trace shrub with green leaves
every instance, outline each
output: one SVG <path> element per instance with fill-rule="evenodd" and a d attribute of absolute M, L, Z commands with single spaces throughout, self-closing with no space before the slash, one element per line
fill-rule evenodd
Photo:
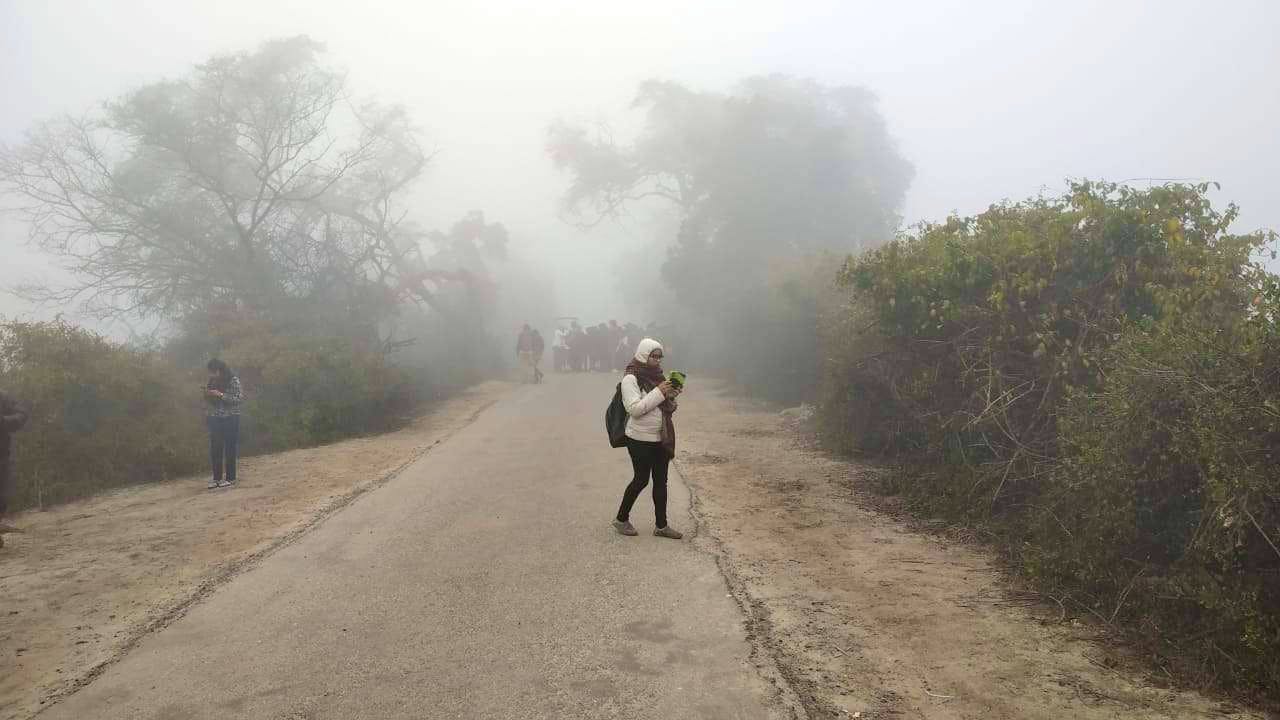
<path fill-rule="evenodd" d="M 412 411 L 421 397 L 426 378 L 422 373 L 392 365 L 381 349 L 357 338 L 317 333 L 314 328 L 284 326 L 258 313 L 229 311 L 211 315 L 205 335 L 209 344 L 206 354 L 220 355 L 240 377 L 246 395 L 241 426 L 242 445 L 248 453 L 327 443 L 345 437 L 389 429 Z"/>
<path fill-rule="evenodd" d="M 18 399 L 33 402 L 33 414 L 26 427 L 15 436 L 16 508 L 40 507 L 82 497 L 106 489 L 134 483 L 162 480 L 193 472 L 207 464 L 207 441 L 202 420 L 203 407 L 198 392 L 204 373 L 179 371 L 157 354 L 130 349 L 60 320 L 51 322 L 12 322 L 0 324 L 0 386 Z"/>
<path fill-rule="evenodd" d="M 1109 185 L 1081 183 L 1066 197 L 999 205 L 976 217 L 948 219 L 847 262 L 839 281 L 851 291 L 850 303 L 868 324 L 851 330 L 853 351 L 828 367 L 828 420 L 837 426 L 843 421 L 830 413 L 860 413 L 865 395 L 837 398 L 849 381 L 882 386 L 896 415 L 911 429 L 884 450 L 923 450 L 976 467 L 986 466 L 988 479 L 1035 473 L 1038 461 L 1053 457 L 1056 433 L 1054 411 L 1069 390 L 1096 387 L 1104 378 L 1093 354 L 1109 346 L 1129 323 L 1149 325 L 1190 312 L 1208 315 L 1240 313 L 1249 301 L 1250 256 L 1265 239 L 1261 234 L 1237 236 L 1226 233 L 1236 211 L 1215 212 L 1205 197 L 1206 187 L 1170 186 L 1143 192 Z M 998 481 L 973 490 L 999 500 Z M 856 449 L 858 439 L 836 438 L 835 443 Z"/>
<path fill-rule="evenodd" d="M 1280 689 L 1280 445 L 1280 335 L 1275 321 L 1280 305 L 1274 292 L 1256 314 L 1222 324 L 1195 317 L 1150 328 L 1132 327 L 1101 358 L 1107 379 L 1098 390 L 1071 393 L 1059 412 L 1060 462 L 1037 486 L 1035 500 L 1025 509 L 1025 543 L 1018 549 L 1022 567 L 1042 585 L 1075 595 L 1093 612 L 1135 630 L 1158 654 L 1194 675 L 1247 687 Z"/>
<path fill-rule="evenodd" d="M 1280 657 L 1277 526 L 1276 419 L 1275 280 L 1254 260 L 1274 235 L 1229 233 L 1237 209 L 1214 210 L 1204 185 L 1171 185 L 1143 191 L 1101 183 L 1079 183 L 1064 197 L 998 205 L 979 215 L 928 226 L 846 263 L 839 280 L 849 293 L 846 306 L 826 321 L 827 362 L 820 416 L 825 442 L 842 451 L 893 455 L 904 464 L 885 489 L 906 496 L 917 508 L 986 526 L 1028 574 L 1108 622 L 1139 630 L 1170 657 L 1190 649 L 1196 669 L 1257 688 L 1280 686 L 1275 657 Z"/>
<path fill-rule="evenodd" d="M 391 366 L 381 354 L 360 352 L 346 342 L 333 338 L 290 338 L 283 342 L 249 349 L 230 348 L 228 359 L 242 375 L 248 395 L 244 409 L 243 436 L 247 449 L 261 451 L 320 444 L 345 437 L 389 429 L 413 409 L 417 399 L 416 385 L 407 371 Z"/>
<path fill-rule="evenodd" d="M 62 321 L 0 324 L 0 388 L 34 405 L 33 417 L 15 440 L 17 490 L 13 505 L 16 509 L 46 506 L 85 497 L 110 488 L 195 474 L 207 468 L 208 444 L 201 390 L 208 378 L 202 363 L 211 353 L 223 356 L 240 376 L 246 394 L 241 427 L 241 453 L 250 454 L 335 441 L 345 437 L 390 429 L 409 417 L 423 400 L 436 398 L 443 389 L 427 368 L 395 367 L 382 352 L 365 349 L 351 338 L 282 333 L 267 322 L 236 316 L 221 319 L 212 332 L 185 339 L 163 352 L 127 347 Z"/>

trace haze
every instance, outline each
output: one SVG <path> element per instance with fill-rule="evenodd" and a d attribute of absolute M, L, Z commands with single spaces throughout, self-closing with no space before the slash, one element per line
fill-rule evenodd
<path fill-rule="evenodd" d="M 979 211 L 994 201 L 1063 190 L 1067 178 L 1215 180 L 1223 187 L 1214 197 L 1243 207 L 1237 231 L 1280 227 L 1275 168 L 1280 166 L 1280 84 L 1275 82 L 1280 6 L 1269 2 L 916 3 L 908 4 L 827 2 L 459 3 L 241 2 L 8 2 L 0 3 L 0 91 L 5 99 L 0 140 L 16 143 L 35 121 L 62 113 L 79 113 L 146 82 L 179 75 L 214 53 L 253 49 L 268 38 L 306 34 L 328 45 L 330 63 L 347 69 L 355 92 L 406 105 L 437 155 L 416 189 L 414 214 L 428 227 L 444 227 L 474 208 L 511 229 L 513 248 L 547 266 L 560 314 L 624 315 L 631 310 L 613 289 L 628 247 L 655 241 L 642 217 L 583 233 L 557 214 L 566 179 L 547 160 L 544 147 L 548 124 L 560 118 L 626 127 L 637 83 L 650 78 L 671 79 L 701 90 L 720 91 L 747 75 L 784 72 L 830 84 L 863 84 L 877 94 L 890 131 L 916 170 L 903 213 L 905 223 Z M 5 219 L 2 238 L 9 260 L 0 272 L 0 284 L 54 274 L 46 260 L 25 247 L 25 228 Z M 12 297 L 2 299 L 0 311 L 11 316 L 31 309 Z"/>
<path fill-rule="evenodd" d="M 979 1 L 391 2 L 384 0 L 0 0 L 0 655 L 0 720 L 158 717 L 699 718 L 857 717 L 1280 718 L 1280 700 L 1280 183 L 1280 0 Z"/>

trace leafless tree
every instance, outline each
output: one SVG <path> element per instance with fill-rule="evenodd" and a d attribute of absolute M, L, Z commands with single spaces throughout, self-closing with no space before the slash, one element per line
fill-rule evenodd
<path fill-rule="evenodd" d="M 84 310 L 105 317 L 142 316 L 175 317 L 222 302 L 259 310 L 291 304 L 332 301 L 375 314 L 406 294 L 431 305 L 439 286 L 456 278 L 420 274 L 418 241 L 425 236 L 408 225 L 398 199 L 430 162 L 406 114 L 400 109 L 353 103 L 342 74 L 321 64 L 322 46 L 304 36 L 265 43 L 257 51 L 216 57 L 196 67 L 184 78 L 147 85 L 86 116 L 60 118 L 35 127 L 22 145 L 0 148 L 0 188 L 17 201 L 9 207 L 30 223 L 32 243 L 62 261 L 76 280 L 66 287 L 21 286 L 18 291 L 29 299 L 50 303 L 80 303 Z"/>

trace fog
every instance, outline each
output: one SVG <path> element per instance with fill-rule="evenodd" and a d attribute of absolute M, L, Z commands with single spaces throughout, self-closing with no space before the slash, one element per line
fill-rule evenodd
<path fill-rule="evenodd" d="M 564 222 L 558 207 L 565 180 L 546 159 L 546 126 L 557 119 L 609 123 L 622 134 L 636 119 L 627 112 L 639 81 L 668 78 L 700 90 L 724 90 L 748 75 L 784 72 L 826 83 L 864 85 L 877 94 L 891 133 L 916 171 L 902 214 L 906 223 L 981 210 L 993 201 L 1061 190 L 1067 178 L 1215 180 L 1223 185 L 1217 199 L 1242 206 L 1239 228 L 1280 227 L 1274 168 L 1280 167 L 1280 138 L 1272 120 L 1280 114 L 1280 51 L 1274 41 L 1280 10 L 1270 2 L 1195 3 L 939 3 L 892 7 L 879 3 L 536 3 L 400 4 L 308 1 L 271 3 L 9 2 L 0 6 L 0 91 L 5 99 L 0 139 L 14 144 L 35 121 L 62 113 L 80 113 L 143 83 L 180 75 L 212 54 L 252 49 L 267 38 L 306 34 L 328 45 L 328 62 L 346 69 L 355 92 L 406 105 L 436 155 L 416 189 L 414 213 L 427 227 L 443 227 L 475 208 L 509 227 L 518 253 L 546 264 L 555 289 L 558 314 L 635 315 L 616 291 L 617 270 L 629 244 L 655 242 L 643 217 L 582 232 Z M 7 261 L 0 277 L 7 285 L 38 272 L 56 280 L 46 261 L 24 248 L 25 230 L 10 218 L 2 225 Z M 0 305 L 9 316 L 30 308 L 9 296 Z"/>
<path fill-rule="evenodd" d="M 310 528 L 334 535 L 360 528 L 360 553 L 308 574 L 294 551 L 287 571 L 257 577 L 312 577 L 318 598 L 351 597 L 367 630 L 361 592 L 399 607 L 405 582 L 474 585 L 421 626 L 513 631 L 484 612 L 526 619 L 510 637 L 564 657 L 566 644 L 521 635 L 558 594 L 598 604 L 570 629 L 596 644 L 616 629 L 619 567 L 577 561 L 614 551 L 579 533 L 588 514 L 635 535 L 626 514 L 652 475 L 656 535 L 676 539 L 662 511 L 677 403 L 684 494 L 751 501 L 715 507 L 705 528 L 724 542 L 800 559 L 784 584 L 735 597 L 794 598 L 831 636 L 801 635 L 805 653 L 851 641 L 838 610 L 878 604 L 915 574 L 836 587 L 804 553 L 863 547 L 878 572 L 914 553 L 843 502 L 873 488 L 934 523 L 972 524 L 1027 575 L 1016 597 L 1054 598 L 1072 635 L 1084 609 L 1151 660 L 1150 676 L 1280 702 L 1280 3 L 1277 0 L 387 2 L 346 0 L 0 0 L 0 522 L 10 510 L 47 509 L 106 489 L 172 480 L 177 491 L 34 519 L 0 637 L 13 638 L 22 671 L 0 678 L 0 703 L 42 671 L 47 677 L 29 700 L 46 708 L 179 609 Z M 1022 669 L 1026 684 L 994 665 L 974 665 L 988 638 L 967 638 L 927 595 L 916 598 L 916 616 L 935 622 L 965 672 L 937 678 L 932 646 L 900 663 L 892 632 L 839 663 L 891 657 L 905 686 L 853 681 L 887 704 L 1019 718 L 1049 712 L 1000 710 L 1008 698 L 1181 714 L 1108 660 L 1122 706 L 1094 702 L 1093 680 L 1044 693 L 1046 681 L 1081 667 L 1070 647 Z M 539 690 L 489 694 L 535 713 L 706 686 L 665 672 L 601 675 L 597 657 Z M 264 654 L 252 702 L 297 704 L 296 663 Z M 416 560 L 362 564 L 396 542 L 391 561 L 417 548 L 464 547 L 454 581 Z M 699 618 L 703 603 L 631 639 L 667 643 L 665 628 L 740 626 L 737 606 Z M 743 671 L 792 652 L 752 629 L 752 663 L 720 652 L 717 661 Z M 603 407 L 618 476 L 634 472 L 620 512 L 604 482 Z M 258 638 L 297 625 L 295 602 L 244 625 Z M 828 464 L 812 448 L 896 462 L 902 472 Z M 1012 659 L 1044 655 L 1040 614 L 1015 609 L 1031 630 Z M 783 691 L 782 657 L 766 682 L 703 669 L 726 685 Z M 402 471 L 414 474 L 320 529 L 321 520 Z M 349 703 L 396 682 L 363 682 L 379 654 L 338 670 L 366 685 Z M 637 608 L 662 607 L 667 579 L 638 582 Z M 421 642 L 424 668 L 477 668 L 431 658 L 459 644 Z M 686 597 L 720 596 L 712 564 Z M 236 487 L 236 458 L 246 463 L 246 482 L 227 500 L 190 501 Z M 474 598 L 543 598 L 518 613 Z M 938 599 L 974 597 L 973 588 L 933 583 Z M 551 573 L 506 573 L 551 557 Z M 385 634 L 326 634 L 380 644 Z"/>

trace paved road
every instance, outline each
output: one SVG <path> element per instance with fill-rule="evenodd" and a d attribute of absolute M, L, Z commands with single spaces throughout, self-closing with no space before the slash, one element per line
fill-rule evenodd
<path fill-rule="evenodd" d="M 607 526 L 629 469 L 624 451 L 608 449 L 600 420 L 614 382 L 609 376 L 550 377 L 546 385 L 522 387 L 388 484 L 364 496 L 309 534 L 231 582 L 172 625 L 148 639 L 89 686 L 38 716 L 41 720 L 99 718 L 174 720 L 191 718 L 352 719 L 363 718 L 772 718 L 766 686 L 749 667 L 743 621 L 710 557 L 683 543 L 652 537 L 652 507 L 647 490 L 632 517 L 642 536 L 624 539 Z M 673 525 L 688 529 L 688 492 L 673 476 L 670 513 Z"/>

